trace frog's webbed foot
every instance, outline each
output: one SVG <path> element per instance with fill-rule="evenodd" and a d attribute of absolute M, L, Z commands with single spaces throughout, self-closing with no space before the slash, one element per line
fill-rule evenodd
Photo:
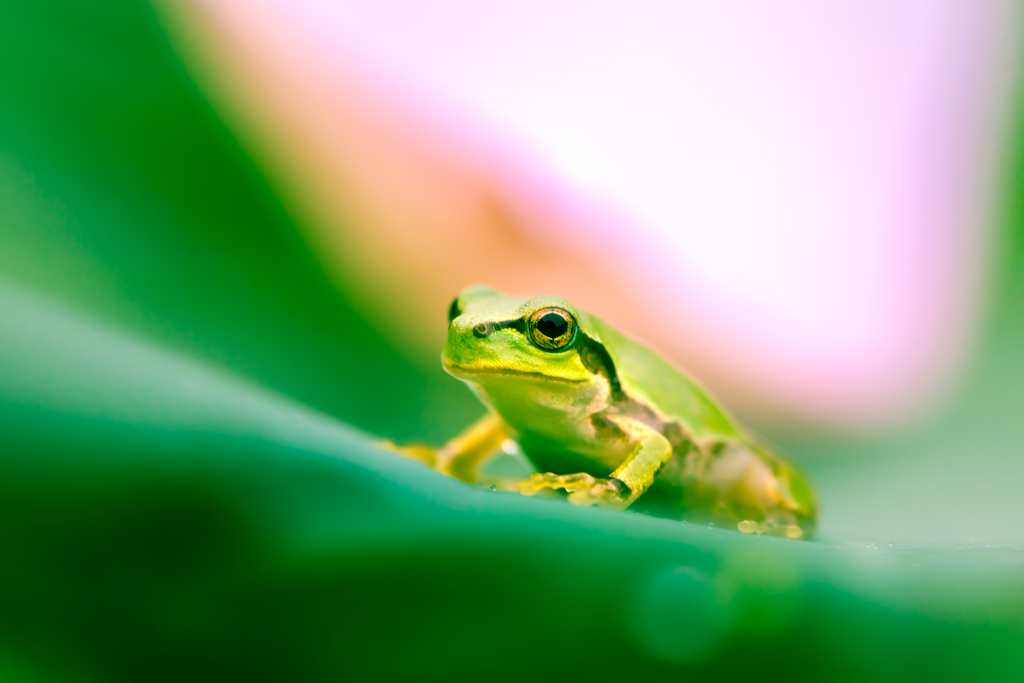
<path fill-rule="evenodd" d="M 575 505 L 598 505 L 602 507 L 619 510 L 624 509 L 630 501 L 631 491 L 621 480 L 614 478 L 609 479 L 597 478 L 585 473 L 559 475 L 552 473 L 538 473 L 519 483 L 519 491 L 524 495 L 531 496 L 544 489 L 563 489 L 569 493 L 568 500 Z"/>

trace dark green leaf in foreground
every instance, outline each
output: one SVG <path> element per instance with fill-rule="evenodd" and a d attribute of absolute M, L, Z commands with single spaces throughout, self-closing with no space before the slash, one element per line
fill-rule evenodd
<path fill-rule="evenodd" d="M 854 678 L 897 679 L 902 674 L 1000 674 L 1024 671 L 1024 550 L 1018 546 L 868 547 L 861 544 L 801 543 L 503 494 L 464 485 L 367 445 L 364 437 L 335 419 L 209 365 L 115 334 L 34 296 L 5 289 L 0 298 L 0 372 L 5 377 L 0 434 L 7 455 L 0 464 L 0 534 L 5 560 L 0 566 L 0 636 L 10 649 L 59 679 L 61 671 L 84 672 L 106 680 L 192 680 L 225 676 L 259 680 L 333 680 L 349 674 L 369 678 L 514 680 L 583 675 L 599 681 L 641 674 L 657 679 L 681 667 L 698 675 L 803 680 Z"/>

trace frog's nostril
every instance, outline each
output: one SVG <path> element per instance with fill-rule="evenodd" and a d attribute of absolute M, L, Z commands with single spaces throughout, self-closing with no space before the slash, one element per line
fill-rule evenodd
<path fill-rule="evenodd" d="M 484 338 L 490 335 L 496 329 L 493 323 L 487 322 L 489 323 L 482 323 L 474 326 L 473 331 L 476 336 L 480 338 Z"/>

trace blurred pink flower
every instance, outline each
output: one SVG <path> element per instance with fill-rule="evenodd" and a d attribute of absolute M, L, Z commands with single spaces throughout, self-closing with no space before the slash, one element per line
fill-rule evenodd
<path fill-rule="evenodd" d="M 976 327 L 1001 136 L 1016 62 L 1016 10 L 1009 2 L 956 0 L 868 2 L 663 2 L 343 0 L 196 0 L 204 46 L 227 112 L 275 171 L 326 264 L 397 344 L 442 332 L 444 303 L 463 285 L 482 280 L 519 294 L 561 293 L 675 357 L 735 404 L 784 416 L 850 425 L 892 420 L 919 407 L 949 380 Z"/>

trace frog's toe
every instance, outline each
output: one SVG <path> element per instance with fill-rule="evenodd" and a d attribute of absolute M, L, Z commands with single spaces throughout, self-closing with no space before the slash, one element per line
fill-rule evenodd
<path fill-rule="evenodd" d="M 617 479 L 597 479 L 591 487 L 571 493 L 568 498 L 571 503 L 578 505 L 598 505 L 602 507 L 617 510 L 625 509 L 629 503 L 630 492 L 623 482 Z"/>
<path fill-rule="evenodd" d="M 531 496 L 545 488 L 553 488 L 552 483 L 550 479 L 553 475 L 549 473 L 542 474 L 536 473 L 531 475 L 528 479 L 519 482 L 518 489 L 522 495 Z"/>
<path fill-rule="evenodd" d="M 550 473 L 535 473 L 528 479 L 521 482 L 518 487 L 520 492 L 524 495 L 530 496 L 545 488 L 556 489 L 564 489 L 569 492 L 586 491 L 593 487 L 598 480 L 589 474 L 583 473 L 578 473 L 566 475 L 559 475 Z"/>
<path fill-rule="evenodd" d="M 621 510 L 628 506 L 631 494 L 627 486 L 618 479 L 600 479 L 585 473 L 559 475 L 552 473 L 537 473 L 519 484 L 519 491 L 525 495 L 533 495 L 544 489 L 563 489 L 569 493 L 568 501 L 577 505 L 599 505 L 606 508 Z"/>
<path fill-rule="evenodd" d="M 743 520 L 737 524 L 738 530 L 745 534 L 752 534 L 776 536 L 789 538 L 795 540 L 801 539 L 806 535 L 807 531 L 799 525 L 792 521 L 786 520 L 781 521 L 773 520 L 761 522 L 757 522 L 752 520 Z"/>

